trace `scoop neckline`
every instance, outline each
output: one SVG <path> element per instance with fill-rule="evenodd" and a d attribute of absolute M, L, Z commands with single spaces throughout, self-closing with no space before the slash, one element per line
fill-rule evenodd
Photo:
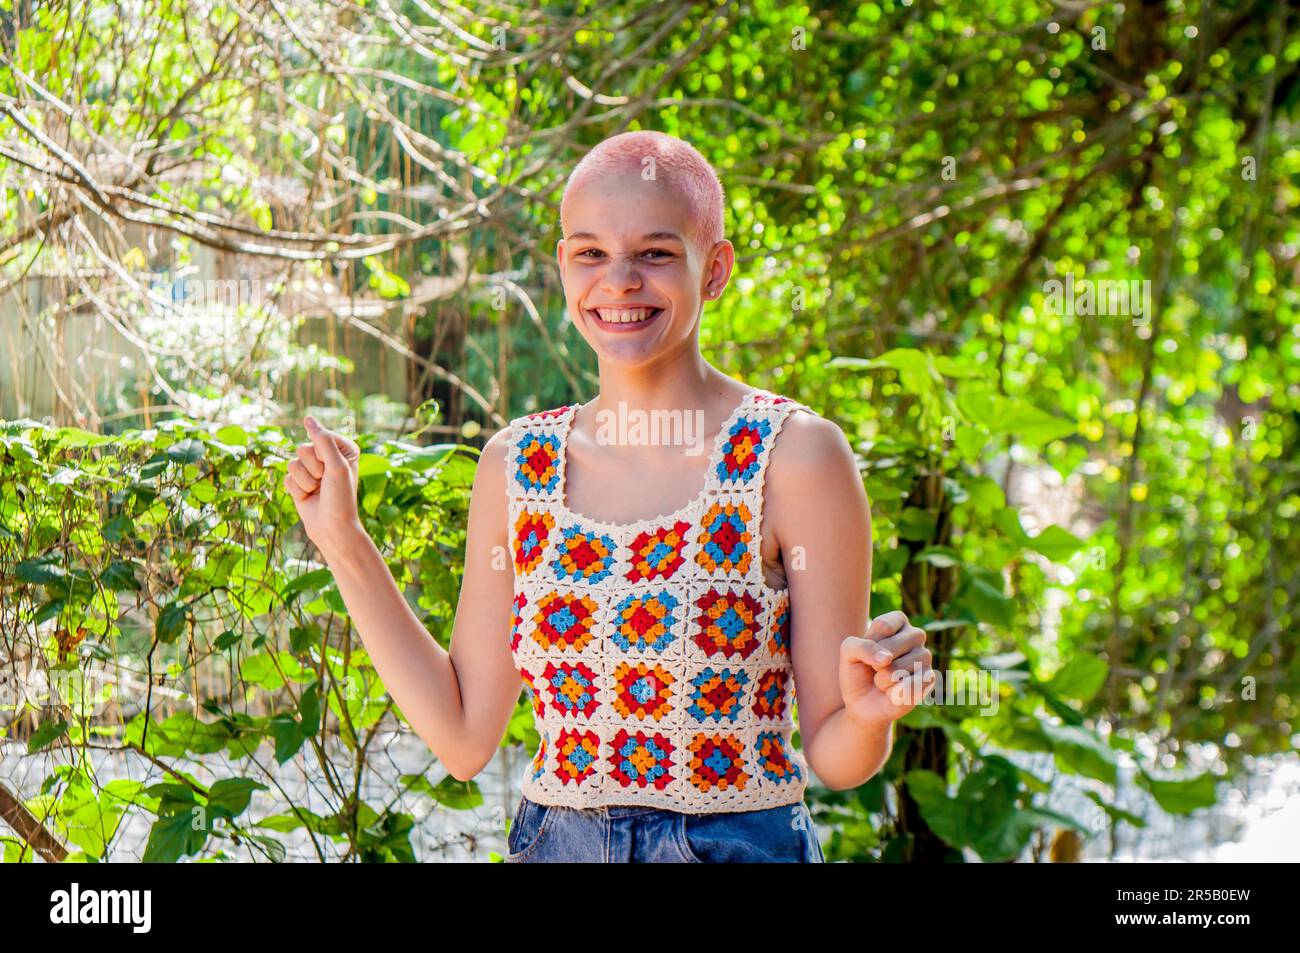
<path fill-rule="evenodd" d="M 625 523 L 602 521 L 586 516 L 571 509 L 567 503 L 568 443 L 579 404 L 574 404 L 569 407 L 558 430 L 563 465 L 554 503 L 564 516 L 574 522 L 603 530 L 630 531 L 634 533 L 661 527 L 665 524 L 677 522 L 687 513 L 698 505 L 709 493 L 712 472 L 720 445 L 734 422 L 744 411 L 761 388 L 751 388 L 728 415 L 715 435 L 704 477 L 704 485 L 696 495 L 684 505 L 670 512 L 645 519 Z"/>

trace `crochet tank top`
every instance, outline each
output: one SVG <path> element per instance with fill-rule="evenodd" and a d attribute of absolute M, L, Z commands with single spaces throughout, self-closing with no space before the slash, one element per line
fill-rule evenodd
<path fill-rule="evenodd" d="M 625 525 L 599 522 L 572 512 L 566 507 L 566 445 L 578 405 L 568 405 L 511 420 L 507 456 L 510 536 L 515 577 L 510 646 L 515 665 L 527 688 L 540 741 L 522 782 L 522 793 L 535 803 L 576 807 L 639 805 L 693 814 L 760 809 L 801 802 L 808 777 L 807 762 L 792 745 L 794 689 L 790 650 L 789 588 L 773 589 L 763 576 L 760 540 L 765 475 L 775 441 L 789 413 L 809 407 L 763 389 L 750 390 L 713 440 L 703 491 L 674 513 Z"/>

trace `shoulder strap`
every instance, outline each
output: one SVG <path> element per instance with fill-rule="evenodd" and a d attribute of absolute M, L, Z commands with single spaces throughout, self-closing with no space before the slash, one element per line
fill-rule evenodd
<path fill-rule="evenodd" d="M 735 493 L 760 496 L 771 450 L 786 418 L 796 409 L 811 410 L 799 402 L 758 388 L 749 395 L 724 426 L 708 477 L 710 491 L 717 493 Z"/>
<path fill-rule="evenodd" d="M 559 407 L 515 418 L 510 421 L 506 458 L 508 495 L 512 498 L 536 499 L 559 499 L 563 468 L 563 447 L 569 418 L 576 408 L 574 404 Z"/>
<path fill-rule="evenodd" d="M 702 517 L 704 535 L 730 527 L 733 540 L 735 532 L 747 532 L 745 582 L 757 585 L 764 583 L 761 555 L 762 540 L 761 535 L 766 475 L 775 444 L 785 422 L 795 410 L 804 410 L 813 413 L 806 405 L 759 388 L 750 394 L 728 423 L 720 441 L 709 476 L 709 491 Z"/>

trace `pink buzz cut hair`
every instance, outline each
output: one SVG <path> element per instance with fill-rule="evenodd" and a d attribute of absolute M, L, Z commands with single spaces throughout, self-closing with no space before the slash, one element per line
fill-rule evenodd
<path fill-rule="evenodd" d="M 604 176 L 632 173 L 640 175 L 652 164 L 645 160 L 652 157 L 654 179 L 679 194 L 688 203 L 691 234 L 684 237 L 687 242 L 694 245 L 701 258 L 718 242 L 724 239 L 724 189 L 714 168 L 691 144 L 679 138 L 658 131 L 640 130 L 615 135 L 600 142 L 587 153 L 574 169 L 568 180 L 561 201 L 561 216 L 563 220 L 570 196 L 591 182 Z"/>

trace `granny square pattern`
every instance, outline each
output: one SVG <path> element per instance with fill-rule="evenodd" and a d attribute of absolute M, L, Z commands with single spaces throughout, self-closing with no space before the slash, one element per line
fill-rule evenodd
<path fill-rule="evenodd" d="M 510 540 L 514 585 L 509 643 L 512 657 L 530 701 L 540 743 L 524 773 L 522 792 L 535 803 L 583 807 L 632 804 L 692 813 L 753 810 L 799 803 L 809 776 L 804 755 L 793 746 L 795 695 L 791 655 L 791 602 L 788 588 L 773 589 L 762 575 L 761 532 L 766 470 L 784 422 L 796 410 L 815 413 L 803 404 L 762 389 L 750 389 L 714 437 L 701 494 L 672 514 L 628 524 L 608 524 L 571 512 L 566 503 L 567 444 L 578 406 L 568 405 L 510 420 L 507 455 Z"/>

